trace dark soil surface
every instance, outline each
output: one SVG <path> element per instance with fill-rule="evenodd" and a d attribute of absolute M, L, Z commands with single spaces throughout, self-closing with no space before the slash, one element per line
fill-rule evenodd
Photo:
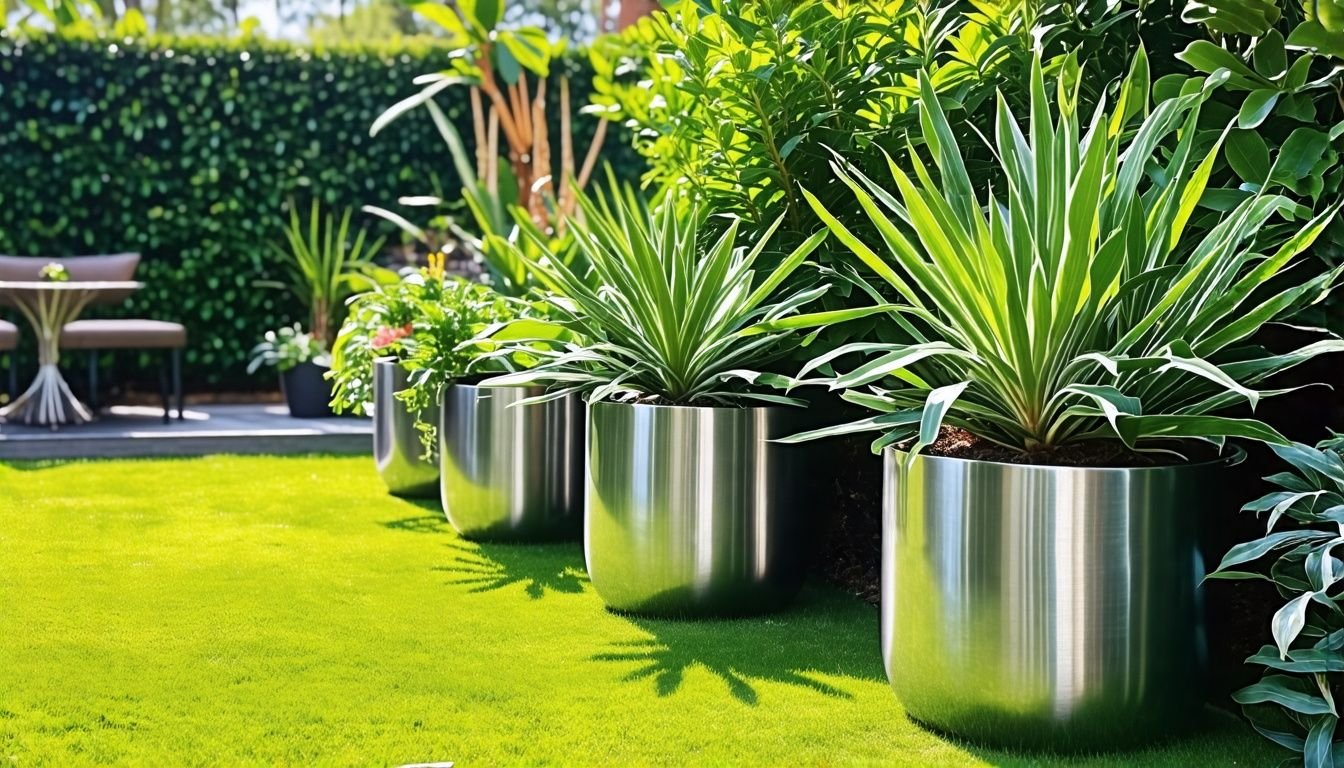
<path fill-rule="evenodd" d="M 870 452 L 871 437 L 859 435 L 833 439 L 825 443 L 827 461 L 825 487 L 818 489 L 819 518 L 817 522 L 820 545 L 814 566 L 822 577 L 875 606 L 880 600 L 880 572 L 882 529 L 882 460 Z"/>
<path fill-rule="evenodd" d="M 938 440 L 923 450 L 926 455 L 974 460 L 1027 465 L 1105 468 L 1127 468 L 1176 465 L 1215 459 L 1214 451 L 1202 444 L 1193 443 L 1173 444 L 1172 449 L 1181 453 L 1185 458 L 1166 453 L 1142 453 L 1129 450 L 1121 443 L 1111 440 L 1088 441 L 1033 451 L 1019 451 L 979 438 L 963 429 L 952 427 L 943 427 Z"/>

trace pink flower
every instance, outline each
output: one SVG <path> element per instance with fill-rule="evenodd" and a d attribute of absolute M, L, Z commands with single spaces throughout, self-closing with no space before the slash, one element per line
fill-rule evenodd
<path fill-rule="evenodd" d="M 376 333 L 372 342 L 373 349 L 381 349 L 391 345 L 400 339 L 410 335 L 413 331 L 413 327 L 410 322 L 405 325 L 397 328 L 387 327 L 381 327 Z"/>

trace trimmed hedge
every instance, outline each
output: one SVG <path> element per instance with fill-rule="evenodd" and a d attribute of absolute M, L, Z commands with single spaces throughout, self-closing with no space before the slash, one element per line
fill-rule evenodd
<path fill-rule="evenodd" d="M 190 384 L 232 389 L 273 386 L 271 377 L 248 378 L 245 371 L 247 353 L 265 330 L 305 318 L 288 295 L 252 286 L 255 281 L 276 276 L 273 244 L 282 242 L 283 205 L 291 197 L 304 207 L 314 195 L 329 205 L 357 207 L 368 203 L 394 208 L 398 196 L 435 191 L 453 196 L 457 182 L 442 144 L 426 112 L 407 115 L 374 139 L 367 128 L 385 108 L 417 90 L 413 77 L 445 66 L 447 50 L 422 46 L 403 49 L 356 47 L 316 51 L 275 42 L 207 39 L 86 40 L 51 37 L 17 40 L 0 36 L 0 253 L 48 256 L 139 251 L 144 257 L 138 276 L 147 286 L 111 314 L 183 321 L 191 334 L 185 369 Z M 608 134 L 608 156 L 623 177 L 638 175 L 639 163 L 623 136 Z M 471 136 L 465 91 L 451 92 L 439 102 L 467 137 Z M 587 62 L 569 61 L 575 97 L 588 91 Z M 142 354 L 133 377 L 153 383 L 157 359 Z M 584 151 L 595 121 L 584 116 L 576 119 L 576 147 Z M 357 220 L 399 242 L 395 227 L 362 213 Z"/>

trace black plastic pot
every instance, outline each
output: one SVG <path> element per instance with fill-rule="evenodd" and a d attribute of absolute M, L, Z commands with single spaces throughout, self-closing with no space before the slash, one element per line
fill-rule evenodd
<path fill-rule="evenodd" d="M 319 418 L 330 417 L 334 415 L 330 405 L 332 395 L 331 384 L 323 375 L 330 369 L 310 362 L 304 362 L 280 374 L 281 388 L 286 400 L 291 416 L 297 418 Z"/>

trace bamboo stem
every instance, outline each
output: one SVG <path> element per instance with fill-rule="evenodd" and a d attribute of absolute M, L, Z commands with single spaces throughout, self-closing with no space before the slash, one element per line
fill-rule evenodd
<path fill-rule="evenodd" d="M 512 148 L 520 154 L 526 153 L 532 144 L 532 134 L 531 127 L 527 119 L 525 102 L 521 101 L 519 83 L 507 89 L 510 113 L 517 127 L 519 142 Z"/>
<path fill-rule="evenodd" d="M 542 225 L 547 222 L 546 199 L 552 188 L 552 174 L 548 128 L 545 116 L 546 79 L 540 77 L 532 104 L 533 145 L 532 156 L 534 187 L 531 199 L 532 205 L 531 211 L 535 222 Z"/>
<path fill-rule="evenodd" d="M 593 140 L 590 146 L 582 168 L 577 179 L 578 189 L 583 189 L 586 185 L 596 164 L 607 131 L 608 121 L 603 117 L 599 122 L 594 134 Z"/>
<path fill-rule="evenodd" d="M 526 75 L 520 75 L 516 88 L 518 95 L 518 107 L 516 111 L 520 125 L 523 126 L 522 134 L 527 140 L 529 147 L 535 145 L 536 126 L 531 117 L 528 88 Z"/>
<path fill-rule="evenodd" d="M 574 200 L 572 185 L 575 169 L 571 125 L 572 121 L 569 82 L 567 77 L 562 76 L 560 80 L 561 175 L 559 180 L 557 206 L 559 214 L 559 230 L 563 232 L 564 221 L 572 211 Z"/>
<path fill-rule="evenodd" d="M 489 65 L 489 47 L 485 45 L 479 66 L 482 72 L 481 89 L 499 114 L 500 127 L 510 147 L 522 152 L 521 147 L 527 147 L 526 143 L 521 141 L 517 126 L 509 110 L 509 106 L 495 81 L 493 72 Z"/>

